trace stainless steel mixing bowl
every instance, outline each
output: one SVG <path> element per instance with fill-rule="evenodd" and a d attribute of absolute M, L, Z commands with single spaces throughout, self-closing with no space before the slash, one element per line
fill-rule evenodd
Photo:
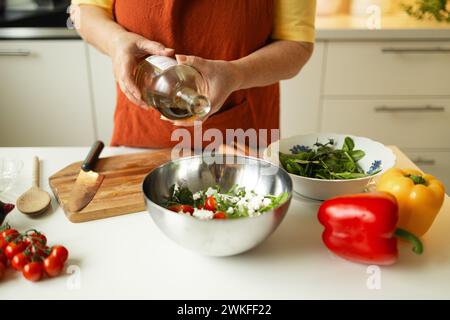
<path fill-rule="evenodd" d="M 144 180 L 143 187 L 148 211 L 156 224 L 164 234 L 182 246 L 206 255 L 217 256 L 226 256 L 238 254 L 247 251 L 261 243 L 276 229 L 283 219 L 290 204 L 292 193 L 292 182 L 290 176 L 283 170 L 264 160 L 248 157 L 215 155 L 217 156 L 197 156 L 177 159 L 166 163 L 150 172 Z M 222 190 L 227 190 L 235 184 L 249 188 L 260 194 L 267 194 L 278 195 L 283 192 L 287 192 L 289 196 L 287 201 L 278 207 L 257 217 L 222 220 L 200 220 L 190 216 L 175 213 L 163 207 L 164 200 L 169 196 L 169 188 L 175 183 L 184 184 L 194 192 L 216 185 L 220 186 Z"/>

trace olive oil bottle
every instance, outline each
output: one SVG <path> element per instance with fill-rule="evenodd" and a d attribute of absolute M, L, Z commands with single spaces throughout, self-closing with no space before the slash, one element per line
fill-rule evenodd
<path fill-rule="evenodd" d="M 178 64 L 177 61 L 169 57 L 161 56 L 150 56 L 139 64 L 136 74 L 136 79 L 137 85 L 141 92 L 143 99 L 148 105 L 157 109 L 165 117 L 172 120 L 194 120 L 205 115 L 209 112 L 211 107 L 209 99 L 200 93 L 206 87 L 206 82 L 200 73 L 192 67 Z"/>

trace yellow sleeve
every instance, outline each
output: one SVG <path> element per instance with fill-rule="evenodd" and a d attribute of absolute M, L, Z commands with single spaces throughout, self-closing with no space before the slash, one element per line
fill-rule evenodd
<path fill-rule="evenodd" d="M 72 4 L 78 5 L 83 4 L 93 5 L 101 7 L 109 11 L 110 12 L 112 12 L 113 2 L 113 0 L 72 0 Z"/>
<path fill-rule="evenodd" d="M 272 39 L 277 39 L 308 42 L 315 42 L 315 22 L 316 0 L 275 0 L 275 5 L 274 24 L 272 34 Z"/>

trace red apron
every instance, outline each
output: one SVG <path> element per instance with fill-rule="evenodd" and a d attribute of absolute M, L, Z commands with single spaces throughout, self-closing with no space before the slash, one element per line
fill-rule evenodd
<path fill-rule="evenodd" d="M 114 13 L 117 22 L 129 31 L 139 34 L 151 40 L 157 41 L 170 48 L 174 48 L 176 53 L 197 56 L 208 59 L 225 60 L 230 61 L 246 56 L 264 46 L 270 41 L 273 19 L 273 0 L 116 0 L 114 4 Z M 270 143 L 270 129 L 279 129 L 279 84 L 237 91 L 231 94 L 220 111 L 203 123 L 202 131 L 212 128 L 219 129 L 226 138 L 225 129 L 268 129 L 267 140 L 261 139 L 258 144 Z M 111 144 L 115 146 L 120 145 L 139 147 L 163 148 L 175 146 L 179 141 L 171 141 L 171 134 L 177 127 L 166 121 L 161 120 L 158 110 L 143 110 L 130 102 L 117 85 L 117 103 L 114 120 L 114 130 Z M 193 138 L 193 128 L 187 128 L 190 132 Z"/>

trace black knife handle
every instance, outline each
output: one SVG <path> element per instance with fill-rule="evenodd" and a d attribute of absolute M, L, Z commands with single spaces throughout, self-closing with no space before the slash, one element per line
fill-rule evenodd
<path fill-rule="evenodd" d="M 101 141 L 96 141 L 92 146 L 86 158 L 82 164 L 81 169 L 86 172 L 94 169 L 100 154 L 104 147 L 104 143 Z"/>

